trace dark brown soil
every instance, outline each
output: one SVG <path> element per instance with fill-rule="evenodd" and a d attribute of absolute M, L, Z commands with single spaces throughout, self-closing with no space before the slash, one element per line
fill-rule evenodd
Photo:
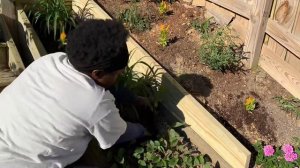
<path fill-rule="evenodd" d="M 228 72 L 224 73 L 211 70 L 206 66 L 200 63 L 198 55 L 198 49 L 201 43 L 201 39 L 198 33 L 192 29 L 190 24 L 192 20 L 198 19 L 204 21 L 204 9 L 188 5 L 181 1 L 178 1 L 170 5 L 170 15 L 162 17 L 158 15 L 158 4 L 150 1 L 142 1 L 136 4 L 141 11 L 151 19 L 151 29 L 144 32 L 132 32 L 132 36 L 162 65 L 194 96 L 228 129 L 235 135 L 253 144 L 256 140 L 262 140 L 272 144 L 281 145 L 292 141 L 292 137 L 300 137 L 300 129 L 296 127 L 296 122 L 294 117 L 281 110 L 278 106 L 277 102 L 273 99 L 276 96 L 291 96 L 289 93 L 260 68 L 249 70 L 240 71 L 235 73 Z M 99 4 L 114 17 L 117 18 L 120 12 L 132 5 L 132 4 L 123 0 L 114 1 L 108 0 L 98 0 Z M 157 43 L 159 31 L 159 26 L 163 23 L 170 26 L 170 33 L 171 43 L 165 48 L 160 47 Z M 251 113 L 246 111 L 244 105 L 244 100 L 250 96 L 254 96 L 257 100 L 259 104 L 258 108 Z"/>

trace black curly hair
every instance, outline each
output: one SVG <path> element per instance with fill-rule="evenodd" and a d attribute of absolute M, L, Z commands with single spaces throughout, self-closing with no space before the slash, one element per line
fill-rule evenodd
<path fill-rule="evenodd" d="M 78 27 L 68 34 L 68 42 L 66 48 L 66 52 L 68 56 L 70 62 L 74 67 L 76 69 L 81 72 L 88 73 L 94 70 L 100 70 L 104 72 L 108 73 L 124 68 L 128 64 L 129 55 L 126 43 L 129 34 L 121 22 L 116 21 L 112 20 L 100 20 L 93 19 L 82 22 Z"/>

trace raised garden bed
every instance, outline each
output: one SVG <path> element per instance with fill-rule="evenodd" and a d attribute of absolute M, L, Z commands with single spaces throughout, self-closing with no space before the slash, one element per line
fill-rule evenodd
<path fill-rule="evenodd" d="M 5 87 L 8 85 L 24 70 L 24 66 L 19 53 L 12 38 L 8 28 L 5 21 L 4 17 L 0 13 L 0 91 Z"/>
<path fill-rule="evenodd" d="M 156 69 L 162 74 L 159 78 L 161 81 L 161 87 L 164 91 L 162 98 L 162 104 L 166 109 L 166 114 L 168 118 L 175 117 L 177 120 L 186 122 L 191 127 L 186 128 L 185 132 L 194 144 L 199 148 L 202 153 L 206 153 L 213 159 L 213 163 L 217 163 L 223 167 L 248 167 L 250 160 L 250 152 L 227 130 L 195 99 L 177 83 L 175 79 L 158 64 L 136 41 L 129 37 L 127 44 L 130 51 L 132 51 L 132 57 L 130 61 L 130 66 L 141 59 L 145 62 Z M 90 1 L 89 5 L 91 6 L 90 12 L 93 14 L 94 18 L 111 19 L 111 17 L 98 6 L 94 1 Z M 145 73 L 150 68 L 142 64 L 138 64 L 134 70 L 143 73 Z M 73 10 L 78 10 L 78 6 L 82 7 L 88 2 L 84 0 L 85 1 L 73 1 Z M 36 47 L 35 51 L 43 51 L 37 46 L 42 46 L 39 40 L 31 40 L 33 46 Z M 27 17 L 23 16 L 18 18 L 21 23 L 26 23 L 26 26 L 31 28 L 29 25 Z M 30 39 L 38 39 L 35 33 L 32 33 Z M 18 13 L 20 15 L 25 14 L 20 7 Z M 36 59 L 43 54 L 37 54 Z M 29 44 L 29 48 L 31 48 L 31 44 Z M 25 21 L 20 19 L 25 18 Z"/>
<path fill-rule="evenodd" d="M 142 1 L 135 3 L 120 1 L 115 2 L 103 0 L 97 0 L 102 7 L 115 18 L 120 18 L 120 14 L 129 9 L 136 7 L 145 18 L 150 18 L 150 29 L 142 32 L 132 30 L 132 35 L 173 77 L 224 125 L 228 129 L 238 138 L 251 145 L 260 140 L 273 144 L 279 145 L 292 142 L 292 137 L 300 137 L 300 131 L 297 127 L 297 117 L 296 113 L 287 113 L 279 107 L 282 104 L 274 97 L 292 97 L 289 93 L 275 81 L 263 70 L 259 68 L 237 71 L 235 73 L 214 71 L 200 61 L 199 49 L 204 37 L 193 28 L 193 20 L 200 20 L 200 24 L 207 20 L 203 17 L 206 13 L 205 9 L 196 7 L 182 1 L 171 1 L 174 3 L 168 5 L 172 14 L 163 16 L 159 14 L 159 5 L 158 1 Z M 169 25 L 169 36 L 171 41 L 167 47 L 159 46 L 160 24 Z M 254 97 L 258 103 L 254 111 L 248 112 L 245 108 L 245 100 L 249 97 Z M 228 3 L 225 0 L 223 4 Z M 215 26 L 215 23 L 209 27 Z M 220 9 L 217 7 L 212 9 Z M 275 64 L 274 67 L 279 68 Z M 241 24 L 240 27 L 245 26 Z"/>

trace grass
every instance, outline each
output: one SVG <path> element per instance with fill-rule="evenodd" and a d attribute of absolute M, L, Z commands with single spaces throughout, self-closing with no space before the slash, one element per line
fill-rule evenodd
<path fill-rule="evenodd" d="M 291 112 L 295 114 L 298 119 L 300 118 L 300 99 L 294 98 L 285 98 L 281 96 L 278 96 L 273 99 L 277 100 L 279 107 L 281 107 L 281 109 L 287 112 Z"/>
<path fill-rule="evenodd" d="M 138 6 L 131 6 L 130 8 L 126 9 L 122 12 L 120 13 L 118 18 L 128 27 L 130 31 L 134 31 L 141 32 L 150 29 L 150 22 L 140 14 L 140 12 L 137 7 Z"/>

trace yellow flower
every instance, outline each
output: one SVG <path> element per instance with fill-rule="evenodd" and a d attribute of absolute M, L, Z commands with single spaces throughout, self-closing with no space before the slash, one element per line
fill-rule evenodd
<path fill-rule="evenodd" d="M 256 100 L 255 99 L 255 98 L 251 96 L 246 99 L 245 103 L 246 107 L 248 105 L 254 104 Z"/>
<path fill-rule="evenodd" d="M 66 38 L 67 36 L 64 31 L 62 32 L 61 32 L 60 36 L 60 40 L 63 44 L 66 43 Z"/>
<path fill-rule="evenodd" d="M 160 27 L 160 31 L 168 31 L 169 27 L 169 25 L 166 26 L 165 24 L 161 24 Z"/>

